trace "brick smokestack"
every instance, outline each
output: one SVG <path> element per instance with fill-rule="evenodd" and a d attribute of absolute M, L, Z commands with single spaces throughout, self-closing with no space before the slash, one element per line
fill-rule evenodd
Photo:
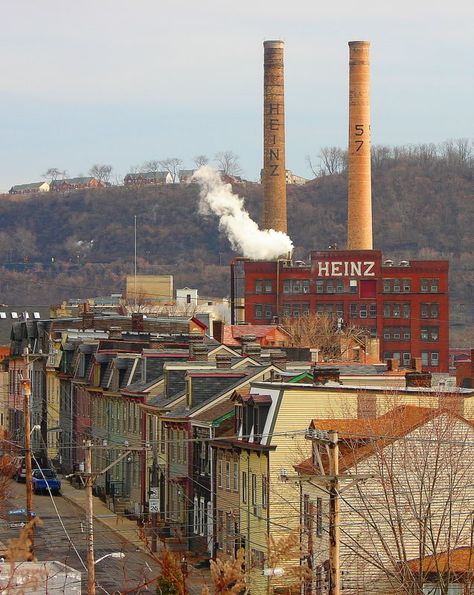
<path fill-rule="evenodd" d="M 370 118 L 370 90 L 369 41 L 350 41 L 349 46 L 349 134 L 348 157 L 348 236 L 347 247 L 351 250 L 369 250 L 373 249 L 372 226 L 371 171 L 371 141 Z"/>
<path fill-rule="evenodd" d="M 264 41 L 264 158 L 262 178 L 264 194 L 263 227 L 267 229 L 272 229 L 287 233 L 286 175 L 285 162 L 285 134 L 284 111 L 284 41 Z"/>

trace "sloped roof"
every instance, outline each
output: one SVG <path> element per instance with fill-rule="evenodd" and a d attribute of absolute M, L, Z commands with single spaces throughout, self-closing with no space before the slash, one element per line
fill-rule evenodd
<path fill-rule="evenodd" d="M 340 441 L 339 446 L 339 465 L 341 471 L 349 469 L 357 463 L 406 435 L 433 419 L 441 415 L 449 415 L 460 420 L 474 427 L 474 423 L 466 419 L 450 410 L 424 407 L 419 407 L 412 405 L 402 405 L 377 418 L 371 419 L 313 419 L 309 427 L 324 430 L 337 430 Z M 294 466 L 301 473 L 314 473 L 311 457 Z M 322 461 L 325 467 L 327 462 L 323 452 Z"/>
<path fill-rule="evenodd" d="M 48 183 L 43 181 L 44 182 L 39 182 L 23 184 L 16 185 L 12 186 L 11 191 L 16 191 L 33 190 L 38 189 L 42 186 Z"/>
<path fill-rule="evenodd" d="M 196 414 L 193 419 L 200 421 L 208 421 L 212 422 L 224 416 L 224 415 L 232 413 L 234 410 L 234 403 L 230 400 L 226 400 L 228 401 L 221 402 L 209 408 L 203 412 Z"/>
<path fill-rule="evenodd" d="M 237 340 L 246 335 L 255 335 L 257 339 L 269 336 L 274 336 L 276 331 L 280 332 L 283 334 L 287 334 L 282 327 L 275 325 L 225 325 L 223 333 L 223 344 L 229 346 L 241 346 L 241 341 Z"/>
<path fill-rule="evenodd" d="M 474 549 L 468 546 L 461 547 L 437 554 L 427 556 L 423 558 L 420 565 L 420 559 L 415 559 L 408 561 L 408 567 L 415 573 L 422 571 L 424 573 L 441 573 L 445 572 L 454 573 L 462 573 L 474 570 Z"/>

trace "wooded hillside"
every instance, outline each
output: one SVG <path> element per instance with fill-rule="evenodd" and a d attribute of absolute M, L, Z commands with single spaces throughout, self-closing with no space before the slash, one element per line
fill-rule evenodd
<path fill-rule="evenodd" d="M 0 261 L 3 265 L 0 286 L 0 302 L 46 304 L 72 297 L 81 297 L 123 291 L 124 277 L 133 271 L 133 227 L 135 214 L 138 222 L 138 269 L 140 273 L 173 273 L 176 287 L 185 285 L 198 287 L 202 295 L 227 295 L 229 285 L 228 264 L 233 255 L 227 240 L 218 230 L 217 219 L 198 216 L 198 188 L 194 185 L 167 185 L 155 187 L 145 186 L 137 188 L 116 187 L 22 197 L 3 196 L 0 201 Z M 404 148 L 375 147 L 373 156 L 374 244 L 384 252 L 384 257 L 393 259 L 448 258 L 451 262 L 451 284 L 453 344 L 467 344 L 472 339 L 474 280 L 474 160 L 471 150 L 464 151 L 462 143 L 447 143 L 440 147 L 426 145 Z M 295 257 L 305 259 L 311 249 L 323 249 L 334 242 L 343 249 L 346 235 L 346 176 L 343 157 L 331 175 L 323 167 L 317 178 L 303 186 L 288 186 L 289 233 L 295 243 Z M 246 199 L 246 204 L 252 216 L 260 221 L 262 189 L 258 183 L 235 184 L 234 190 Z M 36 262 L 43 263 L 42 270 L 17 271 L 10 263 L 22 263 L 26 260 L 29 266 Z M 457 322 L 469 323 L 470 329 L 456 327 Z"/>

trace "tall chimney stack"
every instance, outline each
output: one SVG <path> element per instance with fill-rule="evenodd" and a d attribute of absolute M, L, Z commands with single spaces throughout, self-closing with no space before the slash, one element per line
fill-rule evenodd
<path fill-rule="evenodd" d="M 285 159 L 284 89 L 284 41 L 264 41 L 264 158 L 262 179 L 264 194 L 263 228 L 273 230 L 287 232 L 286 178 Z"/>
<path fill-rule="evenodd" d="M 350 41 L 349 46 L 349 134 L 348 157 L 348 236 L 347 247 L 351 250 L 369 250 L 373 249 L 372 226 L 371 168 L 370 96 L 369 89 L 370 78 L 369 61 L 369 49 L 370 43 L 366 41 Z"/>

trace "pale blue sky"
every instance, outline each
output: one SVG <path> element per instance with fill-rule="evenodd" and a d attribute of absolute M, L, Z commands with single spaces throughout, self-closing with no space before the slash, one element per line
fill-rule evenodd
<path fill-rule="evenodd" d="M 372 41 L 372 126 L 374 144 L 400 144 L 443 141 L 449 138 L 473 137 L 473 39 L 474 5 L 471 0 L 423 0 L 318 2 L 314 0 L 275 1 L 153 0 L 3 0 L 0 42 L 2 74 L 0 81 L 0 190 L 6 191 L 13 183 L 38 181 L 49 166 L 67 170 L 70 175 L 85 174 L 93 163 L 110 163 L 120 175 L 146 160 L 178 156 L 191 168 L 193 155 L 202 153 L 212 156 L 219 150 L 231 149 L 239 155 L 246 177 L 257 180 L 262 158 L 262 110 L 263 40 L 279 38 L 285 40 L 287 166 L 300 175 L 309 175 L 305 155 L 318 153 L 321 146 L 346 144 L 347 114 L 348 40 L 365 39 Z"/>

